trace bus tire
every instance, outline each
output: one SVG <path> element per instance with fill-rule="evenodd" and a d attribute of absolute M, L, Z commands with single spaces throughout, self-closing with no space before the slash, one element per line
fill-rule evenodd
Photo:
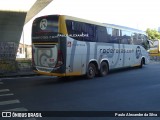
<path fill-rule="evenodd" d="M 103 61 L 100 66 L 100 67 L 99 75 L 102 77 L 107 75 L 109 71 L 109 70 L 107 62 Z"/>
<path fill-rule="evenodd" d="M 141 59 L 141 62 L 139 68 L 142 68 L 144 63 L 144 59 Z"/>
<path fill-rule="evenodd" d="M 96 73 L 96 68 L 94 64 L 93 63 L 89 63 L 87 70 L 86 77 L 89 79 L 93 79 L 95 77 Z"/>

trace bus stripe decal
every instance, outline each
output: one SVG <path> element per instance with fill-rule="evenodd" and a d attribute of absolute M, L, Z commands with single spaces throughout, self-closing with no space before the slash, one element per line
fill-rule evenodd
<path fill-rule="evenodd" d="M 118 56 L 117 60 L 116 60 L 114 65 L 113 66 L 113 67 L 117 66 L 118 62 L 120 58 L 120 54 L 122 53 L 118 54 Z M 118 44 L 118 48 L 120 51 L 120 44 Z"/>
<path fill-rule="evenodd" d="M 94 55 L 94 59 L 97 59 L 97 49 L 98 43 L 95 43 Z"/>
<path fill-rule="evenodd" d="M 90 55 L 90 43 L 88 42 L 86 42 L 87 48 L 87 52 L 86 56 L 87 55 L 86 60 L 86 64 L 88 67 Z"/>
<path fill-rule="evenodd" d="M 70 58 L 71 56 L 70 61 L 70 66 L 71 70 L 73 70 L 74 60 L 74 59 L 76 48 L 77 41 L 75 40 L 74 39 L 71 51 L 71 55 Z"/>
<path fill-rule="evenodd" d="M 125 65 L 125 62 L 126 54 L 124 51 L 123 56 L 123 62 L 122 67 L 126 66 Z M 125 49 L 125 45 L 123 43 L 123 49 Z M 127 61 L 126 60 L 126 62 L 127 62 Z"/>

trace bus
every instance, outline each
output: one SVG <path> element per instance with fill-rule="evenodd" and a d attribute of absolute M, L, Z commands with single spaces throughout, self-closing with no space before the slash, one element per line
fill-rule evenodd
<path fill-rule="evenodd" d="M 36 18 L 33 22 L 32 27 L 32 60 L 33 70 L 37 73 L 45 75 L 61 77 L 70 76 L 77 76 L 86 75 L 87 78 L 91 79 L 98 75 L 99 76 L 106 76 L 110 70 L 128 67 L 133 67 L 137 66 L 142 68 L 144 64 L 149 64 L 149 55 L 147 51 L 149 48 L 149 44 L 148 39 L 146 33 L 140 30 L 135 29 L 117 25 L 111 24 L 100 23 L 65 15 L 48 15 Z"/>
<path fill-rule="evenodd" d="M 160 60 L 160 40 L 153 40 L 155 41 L 150 41 L 150 46 L 149 53 L 152 60 Z"/>

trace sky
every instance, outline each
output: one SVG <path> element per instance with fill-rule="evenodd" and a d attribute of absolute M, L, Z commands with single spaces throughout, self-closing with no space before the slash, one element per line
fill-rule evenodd
<path fill-rule="evenodd" d="M 33 21 L 34 18 L 40 16 L 50 14 L 57 14 L 68 15 L 72 16 L 86 19 L 102 23 L 107 23 L 120 25 L 134 28 L 139 29 L 144 31 L 148 28 L 154 29 L 158 29 L 159 26 L 160 28 L 160 6 L 159 8 L 160 1 L 158 0 L 53 0 L 53 2 L 52 2 L 38 14 L 29 22 L 25 25 L 24 30 L 24 39 L 27 39 L 27 41 L 25 40 L 27 44 L 31 44 L 31 32 L 31 25 Z"/>

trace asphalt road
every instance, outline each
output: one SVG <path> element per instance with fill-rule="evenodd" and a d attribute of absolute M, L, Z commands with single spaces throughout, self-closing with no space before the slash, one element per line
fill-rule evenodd
<path fill-rule="evenodd" d="M 125 69 L 116 71 L 112 71 L 108 76 L 104 77 L 97 77 L 91 80 L 88 80 L 83 77 L 74 77 L 68 80 L 60 80 L 55 77 L 41 76 L 24 77 L 10 78 L 0 78 L 0 111 L 8 110 L 31 111 L 160 111 L 160 64 L 150 64 L 145 66 L 141 69 Z M 140 117 L 135 120 L 141 119 L 148 120 L 159 120 L 160 118 L 154 117 L 150 117 L 146 118 Z M 55 119 L 70 120 L 78 120 L 83 118 L 76 118 L 72 117 L 70 118 L 57 118 Z M 107 118 L 108 119 L 117 120 L 122 120 L 122 117 L 113 118 Z M 103 119 L 107 120 L 106 118 L 91 118 L 96 120 Z M 44 120 L 48 118 L 36 118 L 36 120 Z M 132 119 L 136 119 L 132 117 L 128 118 L 124 117 L 125 120 Z M 86 120 L 90 120 L 89 116 Z M 31 120 L 30 118 L 26 120 Z"/>

